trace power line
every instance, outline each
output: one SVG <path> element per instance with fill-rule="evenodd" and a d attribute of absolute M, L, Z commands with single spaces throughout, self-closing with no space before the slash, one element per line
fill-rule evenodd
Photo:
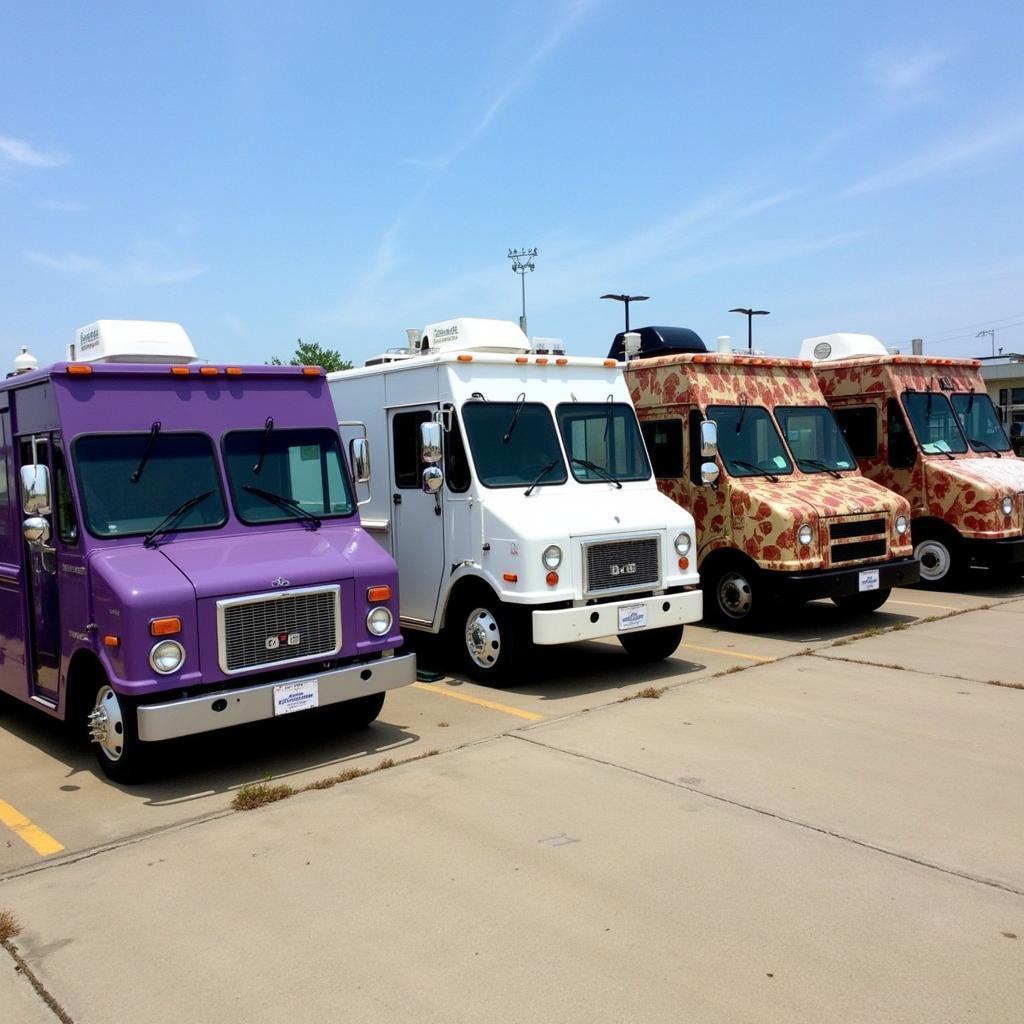
<path fill-rule="evenodd" d="M 963 325 L 955 328 L 950 328 L 940 331 L 932 333 L 928 333 L 928 337 L 936 340 L 942 335 L 954 333 L 960 331 L 969 331 L 993 325 L 1007 327 L 1017 325 L 1003 324 L 1003 321 L 1024 318 L 1024 312 L 993 320 Z"/>
<path fill-rule="evenodd" d="M 974 339 L 978 335 L 972 332 L 960 334 L 949 337 L 926 334 L 924 335 L 929 341 L 943 344 L 964 339 Z M 1024 326 L 1024 319 L 1013 323 L 1003 324 L 997 328 L 1000 331 L 1022 326 Z"/>

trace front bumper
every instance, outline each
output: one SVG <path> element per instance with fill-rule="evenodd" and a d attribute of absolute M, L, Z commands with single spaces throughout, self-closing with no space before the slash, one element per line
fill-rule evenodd
<path fill-rule="evenodd" d="M 636 632 L 700 621 L 703 613 L 702 591 L 689 591 L 555 610 L 536 609 L 532 613 L 532 628 L 533 642 L 538 645 L 552 645 L 614 636 L 622 632 Z M 621 631 L 618 627 L 618 608 L 640 606 L 646 610 L 647 625 L 641 629 Z"/>
<path fill-rule="evenodd" d="M 906 586 L 919 582 L 920 566 L 916 558 L 911 557 L 872 565 L 859 565 L 842 569 L 824 570 L 813 570 L 797 573 L 778 573 L 768 572 L 763 575 L 769 588 L 779 595 L 797 601 L 807 601 L 816 599 L 855 595 L 860 592 L 859 583 L 861 572 L 871 570 L 879 573 L 879 589 L 889 589 L 896 586 Z"/>
<path fill-rule="evenodd" d="M 281 680 L 239 689 L 231 689 L 159 704 L 140 705 L 137 710 L 139 739 L 145 741 L 161 741 L 274 718 L 274 687 L 285 683 L 318 681 L 319 708 L 411 684 L 416 679 L 416 659 L 413 653 L 353 665 L 320 674 Z"/>
<path fill-rule="evenodd" d="M 1024 536 L 998 539 L 984 540 L 966 539 L 965 544 L 965 552 L 972 564 L 993 568 L 1024 562 Z"/>

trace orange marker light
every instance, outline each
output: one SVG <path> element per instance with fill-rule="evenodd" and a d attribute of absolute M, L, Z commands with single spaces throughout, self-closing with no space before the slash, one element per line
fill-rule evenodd
<path fill-rule="evenodd" d="M 554 571 L 550 571 L 546 576 L 546 581 L 549 586 L 555 586 L 559 583 L 559 578 L 558 573 Z"/>
<path fill-rule="evenodd" d="M 507 582 L 514 583 L 518 581 L 518 575 L 514 573 L 504 573 L 503 576 L 503 580 Z"/>
<path fill-rule="evenodd" d="M 228 366 L 225 371 L 227 375 L 232 376 L 239 376 L 243 374 L 243 371 L 241 367 L 233 366 Z"/>
<path fill-rule="evenodd" d="M 77 364 L 72 364 L 67 367 L 67 373 L 71 375 L 81 375 L 83 376 L 92 374 L 92 367 L 87 365 Z"/>
<path fill-rule="evenodd" d="M 199 371 L 202 376 L 217 376 L 219 372 L 218 368 L 210 366 L 202 366 Z"/>
<path fill-rule="evenodd" d="M 561 357 L 556 359 L 556 364 L 561 366 L 563 365 L 567 365 L 569 361 L 568 358 Z"/>
<path fill-rule="evenodd" d="M 514 361 L 518 364 L 524 364 L 528 363 L 528 358 L 525 356 L 517 356 Z"/>
<path fill-rule="evenodd" d="M 367 593 L 367 600 L 371 603 L 380 602 L 390 600 L 391 596 L 391 589 L 389 585 L 379 585 L 368 588 Z"/>
<path fill-rule="evenodd" d="M 546 365 L 549 361 L 547 357 L 538 357 L 535 362 L 539 365 Z"/>
<path fill-rule="evenodd" d="M 612 367 L 617 365 L 617 361 L 614 359 L 603 359 L 603 365 L 607 367 Z"/>
<path fill-rule="evenodd" d="M 119 637 L 112 635 L 105 635 L 103 639 L 104 646 L 115 648 L 120 646 L 120 641 Z"/>
<path fill-rule="evenodd" d="M 182 628 L 181 618 L 175 616 L 152 619 L 150 623 L 150 632 L 152 636 L 165 636 L 174 635 L 180 633 Z"/>
<path fill-rule="evenodd" d="M 189 368 L 186 366 L 172 366 L 170 370 L 171 374 L 179 376 L 188 376 L 190 372 Z"/>
<path fill-rule="evenodd" d="M 466 354 L 465 353 L 457 355 L 457 360 L 461 362 L 469 362 L 473 361 L 473 356 L 470 354 Z"/>
<path fill-rule="evenodd" d="M 302 369 L 302 375 L 321 377 L 321 368 L 317 366 L 304 366 Z"/>
<path fill-rule="evenodd" d="M 689 566 L 689 562 L 687 557 L 680 557 L 678 560 L 678 565 L 681 570 L 686 570 Z"/>

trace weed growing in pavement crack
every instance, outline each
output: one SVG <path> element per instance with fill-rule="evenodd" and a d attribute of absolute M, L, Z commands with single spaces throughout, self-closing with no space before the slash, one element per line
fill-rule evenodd
<path fill-rule="evenodd" d="M 648 686 L 632 694 L 620 698 L 619 703 L 625 702 L 637 699 L 658 699 L 669 687 L 660 687 Z"/>
<path fill-rule="evenodd" d="M 9 910 L 0 910 L 0 944 L 6 943 L 15 938 L 21 933 L 21 927 L 14 915 Z"/>

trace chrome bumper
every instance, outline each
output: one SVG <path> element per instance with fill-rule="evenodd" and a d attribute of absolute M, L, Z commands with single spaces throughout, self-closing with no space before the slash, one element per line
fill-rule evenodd
<path fill-rule="evenodd" d="M 318 682 L 319 707 L 334 704 L 404 686 L 416 680 L 416 659 L 413 653 L 350 666 L 334 671 L 237 689 L 230 689 L 165 703 L 140 706 L 137 710 L 139 739 L 148 742 L 161 741 L 263 720 L 274 717 L 273 687 L 292 682 Z"/>
<path fill-rule="evenodd" d="M 702 592 L 695 590 L 652 597 L 628 599 L 606 603 L 554 610 L 534 610 L 532 614 L 533 643 L 540 645 L 551 645 L 612 636 L 635 630 L 619 630 L 618 625 L 618 609 L 630 606 L 643 606 L 646 610 L 647 625 L 635 632 L 699 621 L 703 615 Z"/>

